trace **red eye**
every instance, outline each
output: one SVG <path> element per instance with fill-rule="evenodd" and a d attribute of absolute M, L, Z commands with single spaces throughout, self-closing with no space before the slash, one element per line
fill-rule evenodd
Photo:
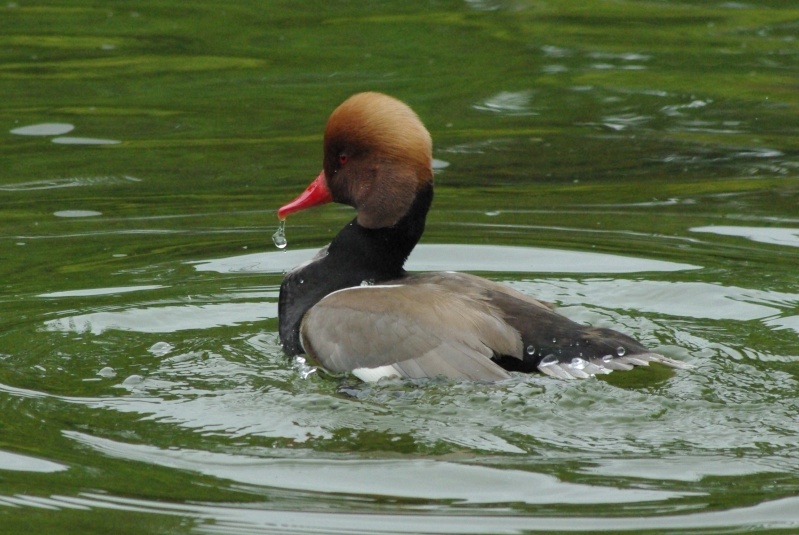
<path fill-rule="evenodd" d="M 339 164 L 343 166 L 343 165 L 347 163 L 348 159 L 348 156 L 345 154 L 343 153 L 339 155 Z"/>

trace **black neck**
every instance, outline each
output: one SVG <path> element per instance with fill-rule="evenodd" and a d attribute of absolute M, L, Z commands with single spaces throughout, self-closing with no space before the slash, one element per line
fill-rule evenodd
<path fill-rule="evenodd" d="M 352 269 L 360 271 L 365 270 L 371 273 L 376 280 L 383 280 L 401 275 L 406 260 L 421 237 L 424 230 L 426 216 L 432 200 L 432 190 L 431 186 L 417 196 L 409 212 L 395 226 L 378 229 L 368 229 L 358 224 L 356 218 L 343 228 L 329 246 L 328 255 L 342 255 L 338 260 Z"/>
<path fill-rule="evenodd" d="M 299 340 L 299 329 L 304 313 L 325 296 L 334 291 L 367 283 L 378 283 L 404 276 L 404 263 L 423 234 L 427 214 L 433 198 L 432 184 L 419 192 L 408 213 L 395 226 L 378 229 L 368 229 L 358 224 L 356 218 L 345 226 L 329 245 L 326 255 L 298 269 L 289 272 L 282 283 L 279 301 L 279 327 L 281 343 L 288 354 L 303 353 Z"/>

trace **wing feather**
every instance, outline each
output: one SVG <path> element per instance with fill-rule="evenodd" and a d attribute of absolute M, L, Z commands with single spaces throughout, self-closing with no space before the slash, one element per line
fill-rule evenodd
<path fill-rule="evenodd" d="M 490 304 L 478 295 L 456 294 L 438 284 L 421 283 L 408 285 L 381 285 L 350 288 L 331 293 L 309 310 L 302 322 L 301 337 L 305 351 L 325 368 L 333 372 L 347 372 L 358 369 L 373 369 L 391 365 L 402 377 L 416 378 L 442 376 L 453 379 L 494 380 L 507 378 L 510 374 L 490 359 L 495 354 L 510 355 L 521 354 L 521 337 Z"/>
<path fill-rule="evenodd" d="M 635 340 L 613 330 L 580 325 L 554 312 L 549 305 L 501 284 L 464 273 L 439 272 L 409 275 L 382 285 L 349 288 L 328 294 L 306 313 L 300 329 L 300 338 L 304 350 L 322 366 L 333 372 L 351 372 L 367 381 L 389 376 L 416 378 L 441 376 L 458 380 L 500 380 L 509 377 L 509 370 L 534 371 L 561 378 L 585 378 L 615 370 L 628 370 L 654 362 L 677 368 L 689 368 L 686 364 L 652 352 Z M 626 349 L 626 356 L 619 353 L 618 348 Z"/>

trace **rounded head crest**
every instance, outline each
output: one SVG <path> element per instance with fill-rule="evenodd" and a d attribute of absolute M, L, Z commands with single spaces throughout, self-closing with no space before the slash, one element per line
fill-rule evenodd
<path fill-rule="evenodd" d="M 429 133 L 413 110 L 401 101 L 385 94 L 374 92 L 365 92 L 353 95 L 335 109 L 328 120 L 325 130 L 325 171 L 331 170 L 339 162 L 342 152 L 350 157 L 369 153 L 373 158 L 406 162 L 419 170 L 427 170 L 432 178 L 432 141 Z"/>
<path fill-rule="evenodd" d="M 358 211 L 358 222 L 367 229 L 393 226 L 408 212 L 419 191 L 432 185 L 432 141 L 430 135 L 415 112 L 404 103 L 392 97 L 376 92 L 354 94 L 334 110 L 327 122 L 324 139 L 324 172 L 333 200 L 354 206 Z"/>

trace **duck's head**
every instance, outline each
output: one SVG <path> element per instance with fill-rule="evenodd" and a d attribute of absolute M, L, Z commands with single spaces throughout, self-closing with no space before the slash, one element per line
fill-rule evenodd
<path fill-rule="evenodd" d="M 278 216 L 282 220 L 290 214 L 307 208 L 332 201 L 352 205 L 357 211 L 357 221 L 361 226 L 374 229 L 394 226 L 408 211 L 418 193 L 432 184 L 432 143 L 430 135 L 418 117 L 407 105 L 392 97 L 376 92 L 358 93 L 347 99 L 331 115 L 325 128 L 323 170 L 299 197 L 279 209 Z"/>

